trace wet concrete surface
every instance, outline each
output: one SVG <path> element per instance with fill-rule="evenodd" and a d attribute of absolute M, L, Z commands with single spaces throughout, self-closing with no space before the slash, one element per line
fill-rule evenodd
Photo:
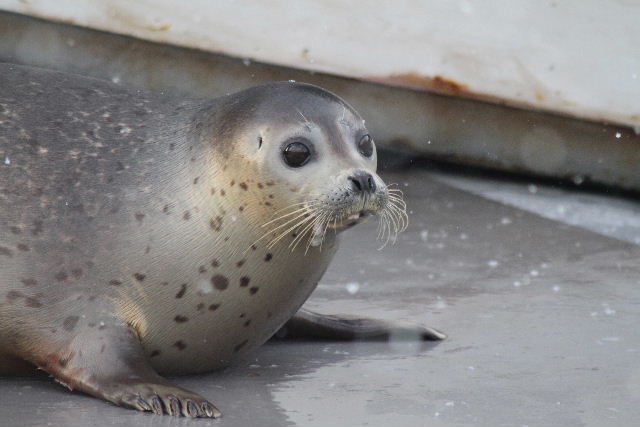
<path fill-rule="evenodd" d="M 45 378 L 0 378 L 0 426 L 335 426 L 636 426 L 640 417 L 640 247 L 632 242 L 640 232 L 637 222 L 637 203 L 540 187 L 477 180 L 414 171 L 385 174 L 386 182 L 396 182 L 406 195 L 412 224 L 395 245 L 377 251 L 375 219 L 346 233 L 340 252 L 307 306 L 324 313 L 345 313 L 422 323 L 446 332 L 450 337 L 442 343 L 405 343 L 270 342 L 252 356 L 223 371 L 200 376 L 174 378 L 174 382 L 210 398 L 224 413 L 222 420 L 194 420 L 163 417 L 121 409 L 85 395 L 73 393 Z M 617 221 L 609 215 L 582 215 L 586 196 L 590 207 L 600 206 L 605 213 L 615 209 Z M 564 215 L 550 215 L 564 205 Z"/>

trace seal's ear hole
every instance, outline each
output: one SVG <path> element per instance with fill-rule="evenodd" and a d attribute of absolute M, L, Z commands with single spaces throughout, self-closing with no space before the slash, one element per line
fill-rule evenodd
<path fill-rule="evenodd" d="M 263 139 L 260 135 L 258 138 L 258 149 L 261 149 L 263 141 Z"/>

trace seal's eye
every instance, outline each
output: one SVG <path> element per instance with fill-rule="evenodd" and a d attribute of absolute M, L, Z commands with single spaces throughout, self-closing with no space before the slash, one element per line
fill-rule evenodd
<path fill-rule="evenodd" d="M 369 134 L 367 134 L 362 137 L 358 143 L 358 150 L 363 156 L 367 157 L 371 157 L 374 148 L 372 140 Z"/>
<path fill-rule="evenodd" d="M 292 167 L 301 167 L 307 163 L 311 156 L 311 152 L 308 146 L 301 142 L 297 141 L 289 144 L 285 148 L 283 153 L 284 159 L 287 164 Z"/>

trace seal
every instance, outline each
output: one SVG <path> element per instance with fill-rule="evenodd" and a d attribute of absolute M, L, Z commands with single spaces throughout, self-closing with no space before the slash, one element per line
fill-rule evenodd
<path fill-rule="evenodd" d="M 213 100 L 184 99 L 126 89 L 100 80 L 23 66 L 0 63 L 0 372 L 12 371 L 27 364 L 45 371 L 60 383 L 121 406 L 155 413 L 193 417 L 220 417 L 220 411 L 203 396 L 174 386 L 158 374 L 201 373 L 219 368 L 259 346 L 281 328 L 280 336 L 343 339 L 382 339 L 392 336 L 437 340 L 445 336 L 431 328 L 367 319 L 322 315 L 299 309 L 321 278 L 337 248 L 341 231 L 376 213 L 381 219 L 380 236 L 386 243 L 406 226 L 405 206 L 399 190 L 389 189 L 376 173 L 376 149 L 362 117 L 341 98 L 313 85 L 289 82 L 267 84 Z"/>

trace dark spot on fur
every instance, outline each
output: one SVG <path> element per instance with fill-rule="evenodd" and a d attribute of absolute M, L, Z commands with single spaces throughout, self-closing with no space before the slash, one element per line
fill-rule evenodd
<path fill-rule="evenodd" d="M 226 193 L 225 193 L 224 189 L 221 189 L 220 192 L 221 196 L 225 196 Z"/>
<path fill-rule="evenodd" d="M 149 356 L 150 358 L 159 356 L 160 354 L 160 350 L 153 350 L 150 354 Z"/>
<path fill-rule="evenodd" d="M 75 268 L 71 270 L 71 272 L 72 276 L 76 279 L 80 279 L 82 277 L 83 271 L 81 268 Z"/>
<path fill-rule="evenodd" d="M 244 190 L 247 191 L 248 189 L 248 187 L 246 183 L 243 182 L 238 185 Z"/>
<path fill-rule="evenodd" d="M 257 185 L 259 189 L 263 189 L 264 187 L 262 183 L 257 183 Z"/>
<path fill-rule="evenodd" d="M 135 214 L 135 219 L 140 223 L 138 224 L 142 224 L 143 220 L 145 216 L 145 214 L 139 212 Z"/>
<path fill-rule="evenodd" d="M 78 316 L 69 316 L 63 320 L 63 328 L 67 331 L 72 331 L 76 326 L 78 322 L 79 318 Z"/>
<path fill-rule="evenodd" d="M 25 244 L 20 243 L 20 244 L 17 245 L 17 249 L 21 251 L 25 252 L 29 251 L 30 247 Z"/>
<path fill-rule="evenodd" d="M 172 345 L 175 347 L 179 350 L 181 351 L 185 349 L 187 346 L 182 340 L 178 340 Z"/>
<path fill-rule="evenodd" d="M 275 198 L 274 197 L 274 195 L 273 194 L 269 194 L 268 198 L 269 197 L 271 199 Z"/>
<path fill-rule="evenodd" d="M 174 317 L 174 321 L 178 323 L 184 323 L 188 321 L 188 317 L 181 315 L 177 315 Z"/>
<path fill-rule="evenodd" d="M 235 180 L 233 180 L 230 182 L 230 186 L 234 186 L 235 182 Z"/>
<path fill-rule="evenodd" d="M 270 253 L 267 253 L 264 259 L 265 262 L 269 262 L 273 257 L 274 256 Z"/>
<path fill-rule="evenodd" d="M 239 318 L 243 318 L 246 317 L 246 313 L 241 313 L 239 317 Z"/>
<path fill-rule="evenodd" d="M 16 234 L 21 234 L 22 230 L 19 227 L 15 226 L 11 226 L 10 229 L 11 233 Z"/>
<path fill-rule="evenodd" d="M 213 259 L 211 263 L 211 266 L 215 268 L 219 267 L 220 265 L 219 261 L 217 259 Z"/>
<path fill-rule="evenodd" d="M 116 163 L 116 171 L 121 171 L 125 170 L 124 164 L 122 162 L 118 161 Z"/>
<path fill-rule="evenodd" d="M 220 306 L 220 304 L 214 304 L 216 303 L 212 304 L 208 307 L 209 312 L 210 311 L 214 311 L 217 310 Z"/>
<path fill-rule="evenodd" d="M 263 203 L 267 206 L 272 206 L 272 204 L 271 203 L 267 201 L 268 202 Z"/>
<path fill-rule="evenodd" d="M 248 320 L 244 322 L 244 327 L 248 327 L 250 325 L 251 321 L 251 319 L 248 319 Z"/>
<path fill-rule="evenodd" d="M 228 286 L 228 280 L 225 276 L 221 275 L 217 274 L 219 275 L 216 275 L 211 278 L 211 282 L 213 285 L 215 289 L 221 290 L 225 290 Z"/>
<path fill-rule="evenodd" d="M 0 247 L 0 256 L 12 257 L 13 255 L 13 251 L 12 251 L 8 248 L 1 246 Z"/>
<path fill-rule="evenodd" d="M 31 231 L 32 235 L 36 236 L 41 234 L 43 231 L 43 221 L 39 220 L 35 220 L 37 221 L 34 221 L 32 230 Z"/>
<path fill-rule="evenodd" d="M 175 149 L 175 143 L 170 143 L 169 146 L 169 150 L 172 151 Z"/>
<path fill-rule="evenodd" d="M 25 298 L 25 304 L 27 307 L 36 308 L 41 308 L 43 304 L 36 298 L 31 296 Z"/>
<path fill-rule="evenodd" d="M 59 282 L 66 281 L 68 278 L 68 274 L 66 273 L 67 272 L 63 270 L 59 272 L 53 277 L 58 281 L 61 281 Z"/>
<path fill-rule="evenodd" d="M 253 246 L 252 244 L 251 249 L 255 251 L 257 248 L 254 244 Z"/>
<path fill-rule="evenodd" d="M 111 280 L 110 282 L 109 280 L 109 285 L 114 286 L 118 286 L 122 285 L 122 282 L 118 280 Z"/>
<path fill-rule="evenodd" d="M 234 352 L 237 352 L 241 350 L 248 342 L 249 341 L 245 339 L 244 341 L 243 341 L 239 344 L 234 347 Z"/>
<path fill-rule="evenodd" d="M 199 177 L 195 177 L 197 178 L 194 178 L 193 183 L 194 185 L 198 185 L 197 184 L 199 180 Z"/>
<path fill-rule="evenodd" d="M 184 283 L 182 284 L 180 289 L 175 296 L 176 299 L 180 299 L 181 298 L 185 295 L 187 289 L 187 285 L 188 284 Z"/>
<path fill-rule="evenodd" d="M 210 190 L 210 194 L 213 195 L 215 195 L 215 188 L 211 188 Z"/>
<path fill-rule="evenodd" d="M 244 206 L 241 206 L 238 208 L 241 213 L 244 209 Z"/>
<path fill-rule="evenodd" d="M 241 259 L 243 260 L 239 260 L 236 264 L 237 267 L 239 268 L 243 266 L 246 261 L 247 260 Z"/>
<path fill-rule="evenodd" d="M 11 303 L 24 296 L 21 292 L 13 290 L 7 292 L 6 297 L 7 301 Z"/>
<path fill-rule="evenodd" d="M 271 312 L 267 312 L 267 318 L 271 318 L 272 317 L 272 313 Z"/>
<path fill-rule="evenodd" d="M 244 276 L 240 278 L 240 286 L 242 287 L 246 287 L 248 286 L 250 282 L 250 278 L 246 276 Z"/>
<path fill-rule="evenodd" d="M 189 220 L 191 217 L 191 215 L 189 211 L 185 211 L 183 215 L 183 219 L 185 220 Z"/>
<path fill-rule="evenodd" d="M 166 214 L 167 214 L 171 213 L 169 211 L 169 205 L 164 205 L 162 212 Z"/>
<path fill-rule="evenodd" d="M 29 279 L 22 279 L 21 282 L 22 283 L 26 286 L 35 286 L 38 284 L 37 280 L 31 278 Z"/>
<path fill-rule="evenodd" d="M 206 272 L 207 271 L 205 266 L 203 265 L 201 265 L 200 267 L 199 265 L 198 272 L 201 274 Z"/>
<path fill-rule="evenodd" d="M 160 285 L 163 286 L 167 286 L 169 283 L 165 281 L 166 282 L 161 282 Z"/>
<path fill-rule="evenodd" d="M 266 182 L 266 185 L 269 186 L 273 186 L 274 184 L 274 182 L 272 181 Z"/>
<path fill-rule="evenodd" d="M 255 286 L 249 289 L 250 294 L 253 295 L 257 293 L 259 289 L 259 287 Z"/>
<path fill-rule="evenodd" d="M 224 219 L 220 216 L 216 216 L 216 217 L 210 220 L 210 227 L 215 231 L 220 231 L 222 226 L 223 220 Z"/>
<path fill-rule="evenodd" d="M 198 305 L 197 303 L 196 310 L 198 311 L 202 311 L 204 308 L 204 303 L 199 303 Z"/>
<path fill-rule="evenodd" d="M 151 249 L 151 247 L 150 246 L 146 246 L 145 251 L 144 253 L 147 254 L 149 254 Z"/>
<path fill-rule="evenodd" d="M 144 281 L 144 280 L 146 277 L 146 275 L 141 273 L 135 273 L 134 276 L 135 279 L 139 281 Z"/>

